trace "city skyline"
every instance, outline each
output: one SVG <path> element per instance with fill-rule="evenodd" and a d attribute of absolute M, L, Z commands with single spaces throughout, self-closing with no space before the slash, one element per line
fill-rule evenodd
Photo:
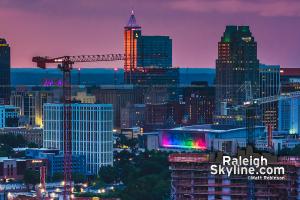
<path fill-rule="evenodd" d="M 60 1 L 42 1 L 32 0 L 24 2 L 4 0 L 0 2 L 0 37 L 5 38 L 11 47 L 11 55 L 12 67 L 35 67 L 30 58 L 37 55 L 59 56 L 63 55 L 123 53 L 123 29 L 130 15 L 131 9 L 134 9 L 138 24 L 142 26 L 144 35 L 163 35 L 170 36 L 173 40 L 173 66 L 178 67 L 208 67 L 215 68 L 215 61 L 217 57 L 217 43 L 227 24 L 249 25 L 258 43 L 258 57 L 262 63 L 273 64 L 278 64 L 284 67 L 298 67 L 299 38 L 300 28 L 294 25 L 300 22 L 300 2 L 293 0 L 268 0 L 247 2 L 243 0 L 222 1 L 218 0 L 209 1 L 205 0 L 201 1 L 192 0 L 184 1 L 121 1 L 84 1 L 80 0 L 72 1 L 68 0 Z M 111 63 L 96 63 L 88 66 L 123 67 L 123 61 Z"/>

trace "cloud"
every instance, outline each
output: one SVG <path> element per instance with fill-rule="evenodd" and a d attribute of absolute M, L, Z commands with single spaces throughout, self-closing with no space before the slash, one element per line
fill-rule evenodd
<path fill-rule="evenodd" d="M 194 12 L 205 13 L 215 12 L 225 14 L 238 14 L 236 13 L 254 14 L 267 17 L 278 16 L 292 17 L 293 16 L 300 16 L 300 1 L 298 0 L 238 0 L 175 0 L 170 2 L 170 5 L 172 9 L 190 12 Z"/>

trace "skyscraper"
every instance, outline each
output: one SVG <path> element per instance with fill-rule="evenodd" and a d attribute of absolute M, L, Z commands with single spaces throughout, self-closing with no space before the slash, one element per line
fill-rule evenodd
<path fill-rule="evenodd" d="M 87 163 L 87 172 L 90 174 L 97 174 L 101 166 L 112 165 L 113 163 L 113 137 L 112 133 L 113 125 L 113 119 L 112 104 L 72 104 L 72 154 L 80 155 L 84 155 Z M 56 148 L 63 152 L 63 104 L 48 104 L 44 104 L 44 110 L 43 117 L 44 121 L 43 144 L 44 148 Z"/>
<path fill-rule="evenodd" d="M 0 104 L 9 104 L 10 94 L 10 66 L 11 68 L 10 59 L 10 47 L 6 40 L 2 38 L 0 38 Z"/>
<path fill-rule="evenodd" d="M 155 80 L 152 82 L 163 82 L 160 80 L 169 79 L 175 79 L 171 76 L 176 73 L 177 69 L 171 70 L 172 64 L 172 39 L 168 36 L 146 36 L 142 35 L 141 26 L 138 26 L 133 10 L 127 24 L 124 28 L 124 40 L 125 60 L 124 65 L 125 77 L 125 83 L 130 83 L 137 84 L 144 83 L 146 79 L 149 79 L 149 76 L 153 75 L 151 81 L 155 77 L 160 77 L 159 80 Z M 169 84 L 175 84 L 167 81 L 165 81 Z"/>
<path fill-rule="evenodd" d="M 142 36 L 138 38 L 138 45 L 139 43 L 138 50 L 138 61 L 137 65 L 138 67 L 149 68 L 157 67 L 158 68 L 171 68 L 172 66 L 172 39 L 168 36 L 146 36 L 142 35 Z"/>
<path fill-rule="evenodd" d="M 131 77 L 132 72 L 137 68 L 137 59 L 138 43 L 137 39 L 141 36 L 141 27 L 137 24 L 135 16 L 133 10 L 127 24 L 124 28 L 124 46 L 125 54 L 124 69 L 125 81 L 130 83 Z"/>
<path fill-rule="evenodd" d="M 268 65 L 260 64 L 259 69 L 259 79 L 260 93 L 260 97 L 264 97 L 275 96 L 280 94 L 280 66 L 278 65 Z M 262 104 L 260 108 L 262 112 L 262 120 L 265 125 L 270 125 L 273 129 L 277 129 L 278 127 L 278 102 L 272 102 L 268 103 Z"/>
<path fill-rule="evenodd" d="M 218 45 L 218 57 L 216 61 L 216 114 L 218 115 L 222 114 L 222 105 L 241 105 L 247 98 L 256 97 L 259 95 L 258 85 L 259 65 L 259 61 L 257 58 L 257 44 L 248 26 L 227 26 L 225 31 Z"/>

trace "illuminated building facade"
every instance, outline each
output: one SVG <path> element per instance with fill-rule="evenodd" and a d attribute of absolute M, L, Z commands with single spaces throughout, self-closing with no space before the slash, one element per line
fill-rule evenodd
<path fill-rule="evenodd" d="M 279 101 L 278 106 L 279 113 L 278 124 L 279 125 L 278 128 L 279 131 L 286 131 L 290 134 L 295 134 L 299 135 L 300 133 L 300 98 L 292 98 L 290 99 L 283 99 Z"/>
<path fill-rule="evenodd" d="M 226 26 L 226 29 L 218 45 L 218 57 L 216 61 L 216 115 L 224 115 L 224 105 L 242 105 L 245 100 L 248 96 L 258 97 L 259 93 L 258 89 L 259 65 L 259 61 L 257 58 L 257 44 L 248 26 Z M 239 113 L 233 114 L 228 111 L 227 115 L 236 115 Z"/>
<path fill-rule="evenodd" d="M 20 112 L 18 107 L 13 106 L 9 105 L 0 105 L 0 128 L 9 127 L 17 127 L 18 125 L 19 116 L 19 112 Z"/>
<path fill-rule="evenodd" d="M 13 91 L 10 98 L 10 104 L 16 106 L 20 108 L 20 114 L 24 119 L 24 124 L 27 125 L 34 127 L 36 126 L 41 127 L 43 126 L 42 118 L 43 114 L 43 104 L 45 103 L 49 103 L 53 101 L 53 93 L 45 91 L 36 91 L 30 90 L 28 91 Z"/>
<path fill-rule="evenodd" d="M 136 71 L 137 66 L 137 62 L 138 42 L 138 38 L 141 37 L 141 27 L 137 24 L 135 16 L 133 12 L 133 10 L 129 20 L 127 24 L 124 28 L 124 48 L 125 52 L 124 71 L 124 78 L 126 83 L 131 83 L 131 78 L 132 72 Z"/>
<path fill-rule="evenodd" d="M 47 170 L 47 176 L 51 177 L 57 173 L 63 174 L 64 164 L 64 157 L 62 153 L 61 155 L 58 149 L 54 149 L 38 148 L 40 149 L 34 148 L 29 148 L 25 150 L 25 154 L 27 158 L 36 159 L 46 159 L 48 163 Z M 72 173 L 79 173 L 83 175 L 86 175 L 86 160 L 84 155 L 72 155 Z"/>
<path fill-rule="evenodd" d="M 184 153 L 179 154 L 171 154 L 169 158 L 171 174 L 171 199 L 176 200 L 188 200 L 192 199 L 203 200 L 223 199 L 238 200 L 244 200 L 249 199 L 247 176 L 239 175 L 232 175 L 230 178 L 225 175 L 212 175 L 210 172 L 210 166 L 217 163 L 215 161 L 211 161 L 210 156 L 206 154 Z M 299 181 L 300 175 L 300 161 L 299 157 L 279 157 L 278 162 L 269 164 L 275 166 L 285 166 L 286 179 L 281 181 L 267 180 L 256 180 L 254 186 L 254 198 L 262 200 L 272 199 L 276 200 L 283 199 L 289 199 L 294 200 L 299 199 L 300 187 Z"/>
<path fill-rule="evenodd" d="M 225 147 L 230 150 L 223 149 L 224 152 L 231 154 L 231 149 L 234 149 L 234 146 L 246 147 L 247 139 L 247 132 L 246 128 L 242 128 L 228 125 L 215 125 L 205 124 L 203 125 L 198 125 L 186 126 L 170 129 L 163 129 L 159 131 L 159 137 L 160 147 L 164 149 L 175 150 L 201 150 L 220 151 L 222 147 L 221 147 L 216 144 L 220 144 L 221 146 L 226 143 L 231 146 Z M 256 139 L 261 139 L 265 137 L 265 132 L 264 134 L 265 126 L 256 126 L 254 130 L 254 135 Z"/>
<path fill-rule="evenodd" d="M 138 38 L 139 47 L 138 50 L 138 54 L 139 56 L 137 65 L 138 67 L 149 68 L 171 68 L 172 66 L 172 39 L 168 36 L 142 36 Z"/>
<path fill-rule="evenodd" d="M 187 124 L 193 125 L 194 124 L 212 124 L 213 122 L 213 115 L 215 107 L 215 87 L 211 86 L 210 85 L 209 87 L 207 82 L 192 82 L 191 86 L 183 89 L 183 96 L 185 104 L 185 112 L 188 116 L 187 120 Z"/>
<path fill-rule="evenodd" d="M 280 66 L 278 65 L 268 65 L 260 64 L 259 69 L 259 79 L 260 93 L 260 97 L 266 97 L 280 95 Z M 261 106 L 262 120 L 265 125 L 269 125 L 271 126 L 273 130 L 277 130 L 278 126 L 278 102 L 272 102 L 270 103 L 262 104 Z"/>
<path fill-rule="evenodd" d="M 101 166 L 113 165 L 113 136 L 112 132 L 113 128 L 113 111 L 112 105 L 108 104 L 72 104 L 72 154 L 85 156 L 87 169 L 87 174 L 97 174 Z M 44 121 L 43 138 L 43 147 L 48 148 L 54 148 L 63 151 L 64 146 L 63 143 L 63 104 L 44 104 L 44 113 L 43 117 Z"/>
<path fill-rule="evenodd" d="M 142 35 L 141 31 L 141 27 L 137 24 L 135 16 L 132 10 L 132 13 L 127 24 L 124 28 L 124 53 L 125 57 L 124 66 L 124 75 L 125 83 L 130 84 L 140 84 L 144 85 L 159 84 L 177 84 L 178 80 L 178 69 L 171 69 L 172 65 L 172 39 L 168 36 L 146 36 Z"/>
<path fill-rule="evenodd" d="M 10 88 L 11 84 L 10 75 L 11 66 L 10 59 L 10 47 L 6 40 L 2 38 L 0 38 L 0 104 L 9 104 L 10 94 Z"/>

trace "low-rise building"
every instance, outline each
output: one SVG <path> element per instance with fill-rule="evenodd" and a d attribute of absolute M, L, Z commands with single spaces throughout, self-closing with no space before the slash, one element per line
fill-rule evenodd
<path fill-rule="evenodd" d="M 41 166 L 47 166 L 48 164 L 47 160 L 45 159 L 20 159 L 16 158 L 0 157 L 0 179 L 3 180 L 3 179 L 10 180 L 22 180 L 24 176 L 26 170 L 28 170 L 39 171 Z"/>
<path fill-rule="evenodd" d="M 3 105 L 1 106 L 0 107 L 0 128 L 9 127 L 16 127 L 18 126 L 18 122 L 19 118 L 20 109 L 17 107 L 9 105 Z"/>
<path fill-rule="evenodd" d="M 246 127 L 237 127 L 229 125 L 216 125 L 206 124 L 204 125 L 199 125 L 187 126 L 170 129 L 164 129 L 159 131 L 159 137 L 160 147 L 167 149 L 195 150 L 202 150 L 221 151 L 225 150 L 229 153 L 235 153 L 233 152 L 229 152 L 234 150 L 236 146 L 242 147 L 246 147 L 247 141 L 247 131 Z M 265 138 L 265 126 L 256 126 L 253 133 L 255 140 L 262 138 Z"/>
<path fill-rule="evenodd" d="M 0 134 L 6 134 L 21 135 L 23 136 L 27 143 L 34 143 L 38 145 L 40 148 L 43 144 L 43 130 L 42 128 L 34 127 L 36 128 L 28 127 L 10 127 L 6 128 L 0 128 Z"/>
<path fill-rule="evenodd" d="M 46 159 L 48 162 L 47 175 L 51 177 L 55 174 L 58 173 L 63 173 L 64 169 L 64 155 L 60 153 L 58 149 L 54 149 L 40 148 L 41 149 L 35 148 L 29 148 L 25 150 L 25 153 L 26 157 L 37 159 Z M 79 173 L 85 175 L 87 171 L 86 166 L 86 161 L 85 156 L 81 155 L 72 155 L 72 173 Z"/>

